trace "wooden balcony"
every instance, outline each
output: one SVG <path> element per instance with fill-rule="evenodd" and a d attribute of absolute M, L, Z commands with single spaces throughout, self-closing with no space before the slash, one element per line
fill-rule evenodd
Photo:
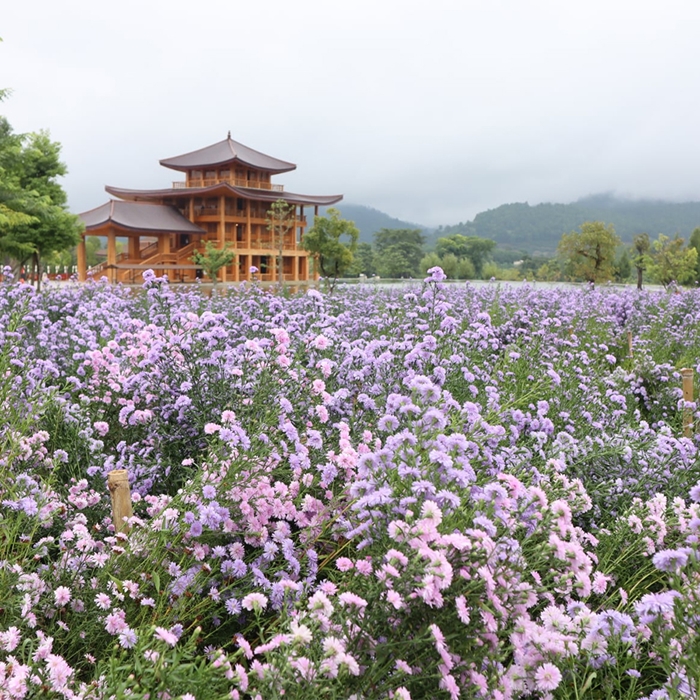
<path fill-rule="evenodd" d="M 283 185 L 260 181 L 235 178 L 190 179 L 185 181 L 173 181 L 173 189 L 199 188 L 212 186 L 221 183 L 227 183 L 233 186 L 281 192 L 285 191 Z"/>

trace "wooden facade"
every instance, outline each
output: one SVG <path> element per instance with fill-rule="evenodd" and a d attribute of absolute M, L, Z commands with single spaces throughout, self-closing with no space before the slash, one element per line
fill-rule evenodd
<path fill-rule="evenodd" d="M 113 282 L 140 282 L 144 270 L 152 269 L 159 274 L 166 273 L 171 281 L 193 282 L 203 274 L 191 260 L 195 251 L 203 251 L 208 240 L 219 248 L 227 246 L 235 251 L 236 257 L 232 264 L 219 272 L 219 282 L 236 282 L 251 279 L 251 268 L 256 268 L 255 279 L 266 281 L 306 281 L 311 273 L 308 254 L 300 246 L 307 225 L 320 206 L 330 205 L 342 199 L 342 195 L 310 196 L 285 192 L 283 185 L 271 182 L 275 174 L 292 170 L 297 166 L 250 149 L 232 140 L 229 133 L 228 139 L 195 152 L 160 161 L 166 167 L 183 172 L 184 180 L 173 182 L 170 188 L 155 190 L 134 190 L 106 187 L 106 191 L 119 199 L 80 215 L 86 226 L 85 234 L 107 237 L 107 261 L 92 272 L 96 275 L 106 275 Z M 293 219 L 282 241 L 274 231 L 268 230 L 268 213 L 272 204 L 280 199 L 289 204 Z M 78 273 L 81 280 L 87 279 L 87 271 L 84 238 L 78 249 Z M 118 252 L 117 238 L 126 239 L 126 245 Z M 277 269 L 281 246 L 281 270 Z"/>

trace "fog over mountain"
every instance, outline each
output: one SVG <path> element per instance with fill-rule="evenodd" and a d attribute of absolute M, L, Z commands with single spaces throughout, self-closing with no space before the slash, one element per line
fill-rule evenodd
<path fill-rule="evenodd" d="M 671 236 L 678 234 L 688 239 L 693 229 L 700 226 L 700 201 L 679 203 L 657 200 L 638 200 L 619 198 L 607 193 L 581 198 L 569 204 L 545 203 L 532 206 L 527 203 L 509 203 L 477 214 L 473 220 L 441 224 L 436 228 L 393 218 L 382 212 L 364 206 L 341 203 L 339 207 L 344 217 L 354 220 L 361 232 L 361 240 L 371 242 L 373 233 L 381 228 L 423 228 L 428 248 L 439 237 L 458 233 L 496 240 L 502 246 L 530 252 L 553 253 L 563 233 L 574 230 L 585 221 L 602 221 L 613 226 L 624 242 L 630 242 L 635 234 L 645 232 L 653 238 L 662 233 Z"/>
<path fill-rule="evenodd" d="M 298 164 L 298 170 L 277 178 L 289 191 L 311 194 L 344 194 L 347 202 L 361 203 L 405 220 L 431 226 L 469 220 L 506 202 L 572 202 L 585 193 L 612 192 L 618 195 L 690 202 L 700 196 L 700 141 L 697 137 L 697 115 L 700 111 L 700 73 L 696 68 L 700 4 L 693 0 L 594 0 L 557 4 L 548 0 L 461 1 L 363 0 L 343 3 L 309 0 L 244 3 L 214 0 L 198 8 L 183 0 L 165 3 L 122 0 L 118 5 L 87 0 L 35 0 L 3 7 L 0 52 L 0 86 L 14 90 L 1 107 L 17 132 L 50 129 L 52 138 L 61 142 L 70 173 L 65 181 L 71 207 L 76 213 L 105 203 L 104 186 L 156 188 L 169 186 L 173 174 L 158 165 L 158 160 L 220 142 L 230 129 L 233 138 L 257 150 Z"/>

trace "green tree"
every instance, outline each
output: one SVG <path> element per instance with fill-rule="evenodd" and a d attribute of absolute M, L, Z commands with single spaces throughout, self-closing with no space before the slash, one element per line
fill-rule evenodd
<path fill-rule="evenodd" d="M 470 259 L 466 258 L 459 261 L 457 268 L 456 275 L 457 279 L 475 279 L 477 276 L 475 268 L 473 263 Z"/>
<path fill-rule="evenodd" d="M 31 255 L 35 249 L 32 243 L 18 239 L 18 232 L 22 229 L 41 222 L 46 219 L 46 201 L 36 192 L 24 188 L 22 184 L 23 142 L 24 137 L 14 133 L 7 119 L 0 117 L 0 252 L 19 261 Z"/>
<path fill-rule="evenodd" d="M 218 273 L 220 269 L 229 265 L 234 261 L 237 254 L 226 245 L 224 248 L 219 248 L 211 241 L 206 241 L 204 252 L 195 251 L 191 258 L 192 262 L 203 269 L 214 285 L 218 283 Z"/>
<path fill-rule="evenodd" d="M 682 284 L 692 281 L 695 275 L 698 252 L 694 247 L 686 248 L 684 239 L 677 235 L 672 238 L 661 234 L 652 244 L 650 273 L 655 280 L 666 286 L 674 282 Z"/>
<path fill-rule="evenodd" d="M 375 257 L 374 251 L 371 244 L 366 242 L 358 242 L 357 249 L 354 254 L 353 271 L 359 275 L 361 274 L 370 277 L 376 274 Z"/>
<path fill-rule="evenodd" d="M 277 250 L 276 270 L 277 282 L 283 285 L 283 252 L 285 245 L 285 239 L 289 231 L 294 229 L 296 221 L 296 207 L 282 199 L 278 199 L 271 206 L 267 213 L 266 220 L 267 230 L 271 232 L 273 248 Z"/>
<path fill-rule="evenodd" d="M 618 257 L 615 263 L 615 280 L 619 282 L 624 282 L 628 280 L 632 271 L 632 266 L 627 248 L 623 248 Z"/>
<path fill-rule="evenodd" d="M 697 258 L 695 270 L 695 281 L 700 283 L 700 227 L 696 227 L 692 232 L 689 241 L 689 247 L 694 248 L 697 252 Z"/>
<path fill-rule="evenodd" d="M 481 276 L 483 271 L 483 265 L 489 257 L 491 252 L 496 246 L 496 241 L 489 239 L 481 238 L 477 236 L 467 236 L 460 234 L 455 234 L 450 236 L 439 238 L 436 244 L 435 252 L 441 257 L 450 254 L 454 255 L 458 260 L 468 259 L 472 262 L 477 276 Z"/>
<path fill-rule="evenodd" d="M 412 277 L 419 274 L 420 263 L 423 256 L 423 247 L 424 239 L 419 229 L 391 229 L 383 228 L 375 233 L 375 245 L 378 274 L 384 277 L 394 278 L 403 277 Z"/>
<path fill-rule="evenodd" d="M 30 194 L 34 201 L 28 211 L 33 215 L 34 221 L 14 225 L 11 238 L 26 247 L 25 256 L 18 256 L 20 265 L 30 261 L 37 280 L 41 280 L 42 264 L 45 256 L 72 248 L 79 242 L 83 226 L 78 217 L 67 211 L 67 196 L 57 179 L 67 173 L 66 166 L 60 161 L 60 144 L 51 141 L 46 131 L 24 135 L 20 158 L 17 169 L 17 182 L 23 191 Z"/>
<path fill-rule="evenodd" d="M 420 272 L 423 276 L 427 274 L 427 270 L 437 266 L 442 267 L 442 261 L 439 255 L 434 252 L 430 252 L 424 256 L 421 260 L 419 266 Z"/>
<path fill-rule="evenodd" d="M 643 285 L 643 277 L 644 273 L 649 267 L 652 261 L 650 256 L 651 244 L 648 233 L 641 233 L 634 236 L 631 249 L 632 253 L 632 262 L 637 272 L 637 289 L 642 291 Z"/>
<path fill-rule="evenodd" d="M 353 222 L 341 218 L 338 210 L 334 208 L 329 208 L 325 216 L 315 216 L 314 225 L 305 235 L 302 242 L 302 247 L 310 253 L 318 266 L 318 270 L 329 286 L 330 293 L 334 290 L 337 279 L 347 273 L 352 267 L 358 245 L 359 231 Z"/>
<path fill-rule="evenodd" d="M 594 283 L 610 280 L 613 276 L 614 270 L 615 251 L 621 242 L 612 225 L 607 226 L 601 222 L 584 222 L 577 231 L 563 234 L 558 247 L 558 254 L 567 265 L 571 277 Z"/>

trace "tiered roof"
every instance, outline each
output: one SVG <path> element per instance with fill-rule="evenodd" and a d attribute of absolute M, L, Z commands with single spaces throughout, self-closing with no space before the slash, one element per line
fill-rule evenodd
<path fill-rule="evenodd" d="M 238 162 L 244 165 L 273 173 L 287 172 L 296 169 L 296 165 L 267 155 L 250 148 L 231 139 L 229 134 L 227 139 L 198 150 L 170 158 L 160 160 L 160 164 L 173 170 L 184 171 L 225 165 Z"/>
<path fill-rule="evenodd" d="M 204 233 L 203 229 L 188 220 L 174 206 L 141 202 L 111 200 L 101 206 L 79 215 L 84 223 L 87 230 L 98 229 L 107 224 L 111 224 L 122 229 L 143 232 Z"/>
<path fill-rule="evenodd" d="M 110 186 L 105 187 L 107 192 L 122 199 L 136 201 L 186 195 L 191 196 L 211 196 L 224 194 L 236 196 L 259 201 L 274 202 L 281 199 L 291 204 L 329 206 L 341 200 L 344 195 L 306 195 L 293 193 L 234 186 L 225 182 L 221 182 L 205 187 L 169 188 L 165 189 L 143 190 L 137 190 L 118 188 Z"/>

